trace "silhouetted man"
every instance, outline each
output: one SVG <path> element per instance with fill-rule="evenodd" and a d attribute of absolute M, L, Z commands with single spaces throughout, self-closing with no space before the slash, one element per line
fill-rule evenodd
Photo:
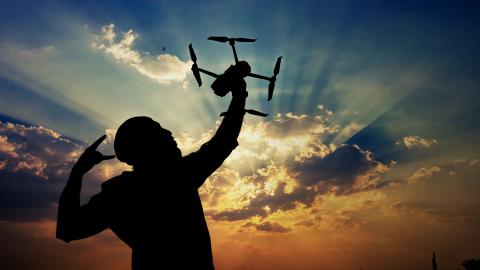
<path fill-rule="evenodd" d="M 245 101 L 247 95 L 245 82 L 241 77 L 231 81 L 232 100 L 226 115 L 215 135 L 196 152 L 183 157 L 170 132 L 148 117 L 136 117 L 129 119 L 120 126 L 115 137 L 114 147 L 117 159 L 133 166 L 133 171 L 125 172 L 103 183 L 101 192 L 93 196 L 86 205 L 80 206 L 80 193 L 83 175 L 101 161 L 114 158 L 116 156 L 105 156 L 95 150 L 105 138 L 105 134 L 88 147 L 73 167 L 68 181 L 59 201 L 57 228 L 57 237 L 67 242 L 89 237 L 109 228 L 132 249 L 132 269 L 214 269 L 213 263 L 210 238 L 201 203 L 197 190 L 204 182 L 223 162 L 238 144 L 237 140 L 243 121 Z"/>

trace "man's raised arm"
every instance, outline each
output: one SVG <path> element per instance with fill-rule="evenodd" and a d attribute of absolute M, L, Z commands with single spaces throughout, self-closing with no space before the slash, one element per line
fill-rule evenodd
<path fill-rule="evenodd" d="M 194 173 L 196 174 L 194 178 L 196 188 L 200 187 L 209 175 L 213 173 L 224 161 L 238 144 L 237 139 L 239 135 L 242 125 L 245 112 L 245 102 L 248 95 L 246 88 L 246 83 L 242 80 L 240 80 L 231 91 L 232 95 L 232 99 L 228 109 L 220 125 L 212 139 L 206 143 L 197 151 L 185 157 L 185 160 L 190 168 L 192 168 Z"/>
<path fill-rule="evenodd" d="M 224 118 L 217 131 L 213 138 L 208 142 L 218 144 L 226 148 L 231 148 L 224 158 L 227 158 L 231 151 L 238 145 L 237 141 L 242 125 L 245 112 L 245 106 L 246 98 L 248 94 L 246 90 L 246 85 L 245 84 L 238 86 L 238 89 L 232 90 L 232 99 Z"/>

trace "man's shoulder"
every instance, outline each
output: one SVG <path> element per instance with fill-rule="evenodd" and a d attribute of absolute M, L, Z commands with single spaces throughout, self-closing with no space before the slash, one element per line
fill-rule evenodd
<path fill-rule="evenodd" d="M 102 191 L 104 191 L 117 190 L 121 188 L 125 188 L 130 182 L 130 180 L 133 176 L 132 177 L 132 172 L 126 171 L 123 172 L 123 173 L 112 178 L 102 183 L 101 188 L 102 186 Z"/>

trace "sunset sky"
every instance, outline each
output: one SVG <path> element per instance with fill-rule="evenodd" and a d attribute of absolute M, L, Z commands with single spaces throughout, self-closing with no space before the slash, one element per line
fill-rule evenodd
<path fill-rule="evenodd" d="M 480 257 L 480 10 L 479 1 L 237 1 L 0 1 L 0 269 L 130 269 L 130 250 L 108 230 L 89 239 L 66 244 L 55 238 L 56 209 L 59 196 L 74 162 L 86 147 L 104 133 L 108 139 L 99 149 L 106 154 L 113 154 L 112 140 L 119 125 L 131 116 L 148 115 L 172 132 L 184 155 L 196 150 L 213 135 L 231 97 L 217 97 L 209 87 L 213 80 L 202 74 L 203 86 L 199 88 L 192 75 L 188 44 L 193 43 L 199 66 L 220 74 L 234 62 L 230 47 L 206 39 L 212 35 L 257 38 L 255 43 L 237 43 L 238 57 L 249 62 L 254 72 L 271 77 L 277 56 L 284 56 L 273 99 L 267 102 L 267 82 L 249 78 L 247 107 L 270 114 L 265 118 L 246 115 L 238 146 L 231 155 L 199 190 L 211 235 L 216 269 L 431 269 L 431 254 L 436 251 L 439 269 L 457 269 L 464 259 Z M 100 183 L 130 168 L 117 160 L 100 164 L 86 176 L 82 191 L 82 203 L 100 190 Z M 178 179 L 162 179 L 158 181 L 182 181 Z"/>

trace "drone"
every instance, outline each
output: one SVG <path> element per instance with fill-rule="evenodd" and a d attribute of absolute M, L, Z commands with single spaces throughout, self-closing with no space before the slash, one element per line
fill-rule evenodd
<path fill-rule="evenodd" d="M 223 43 L 228 42 L 232 49 L 235 61 L 235 65 L 231 65 L 223 74 L 219 75 L 207 70 L 198 67 L 197 63 L 197 59 L 191 43 L 189 45 L 189 51 L 193 64 L 191 69 L 198 84 L 201 86 L 202 82 L 200 72 L 204 73 L 215 78 L 215 80 L 212 84 L 211 87 L 218 96 L 223 96 L 230 92 L 228 83 L 230 82 L 232 78 L 243 78 L 248 76 L 269 81 L 268 90 L 268 96 L 267 100 L 270 101 L 272 98 L 276 80 L 276 77 L 280 70 L 282 56 L 278 57 L 274 69 L 272 78 L 258 74 L 252 73 L 249 64 L 245 61 L 239 61 L 238 58 L 235 46 L 235 42 L 255 42 L 257 39 L 245 38 L 230 38 L 222 36 L 211 36 L 207 39 Z M 264 117 L 268 115 L 254 110 L 246 110 L 248 113 Z M 221 116 L 226 115 L 223 112 Z"/>

